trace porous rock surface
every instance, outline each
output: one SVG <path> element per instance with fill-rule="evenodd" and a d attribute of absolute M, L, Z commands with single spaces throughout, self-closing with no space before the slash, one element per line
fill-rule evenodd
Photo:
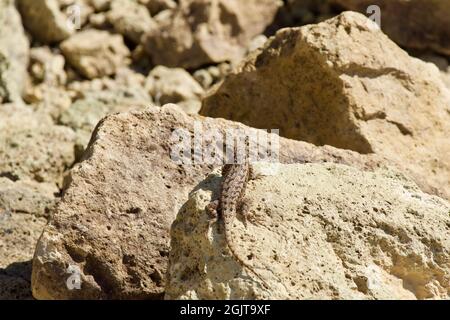
<path fill-rule="evenodd" d="M 414 183 L 395 171 L 381 170 L 374 172 L 364 172 L 354 168 L 337 164 L 293 164 L 287 165 L 260 163 L 255 166 L 256 179 L 249 182 L 245 193 L 247 223 L 243 224 L 242 217 L 236 219 L 232 229 L 233 239 L 240 258 L 253 267 L 262 280 L 242 266 L 228 251 L 219 222 L 215 222 L 205 211 L 205 206 L 218 196 L 221 181 L 220 172 L 211 175 L 198 185 L 180 211 L 171 229 L 172 248 L 169 259 L 166 299 L 450 299 L 450 203 L 438 197 L 423 193 Z"/>
<path fill-rule="evenodd" d="M 12 0 L 3 0 L 0 4 L 0 93 L 0 103 L 15 102 L 21 102 L 21 95 L 24 87 L 26 76 L 26 69 L 29 59 L 29 42 L 25 34 L 22 24 L 22 20 Z"/>
<path fill-rule="evenodd" d="M 35 112 L 29 107 L 16 104 L 4 104 L 0 106 L 0 130 L 2 137 L 0 141 L 0 176 L 7 177 L 12 180 L 30 179 L 39 182 L 48 182 L 61 185 L 64 171 L 74 163 L 74 155 L 75 133 L 69 128 L 53 124 L 50 116 Z M 59 143 L 52 143 L 57 140 Z"/>

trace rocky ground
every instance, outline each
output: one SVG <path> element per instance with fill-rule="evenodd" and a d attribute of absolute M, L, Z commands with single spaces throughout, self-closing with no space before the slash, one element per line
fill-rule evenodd
<path fill-rule="evenodd" d="M 450 299 L 450 6 L 446 0 L 372 0 L 1 0 L 0 5 L 0 299 L 176 299 L 183 298 L 206 299 Z M 239 246 L 239 253 L 261 276 L 256 277 L 225 251 L 224 235 L 204 209 L 218 195 L 222 172 L 210 164 L 179 165 L 170 158 L 171 133 L 181 127 L 192 136 L 198 123 L 222 133 L 229 129 L 280 129 L 280 164 L 256 163 L 260 177 L 250 182 L 245 195 L 250 219 L 246 224 L 237 218 L 232 231 Z M 382 32 L 371 18 L 367 8 L 374 3 L 380 7 Z"/>

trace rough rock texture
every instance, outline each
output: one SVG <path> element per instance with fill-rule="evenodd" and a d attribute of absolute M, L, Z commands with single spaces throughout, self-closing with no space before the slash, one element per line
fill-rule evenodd
<path fill-rule="evenodd" d="M 365 14 L 367 9 L 371 5 L 378 5 L 381 10 L 381 27 L 386 34 L 397 43 L 403 46 L 415 49 L 431 49 L 443 54 L 450 56 L 450 6 L 448 0 L 411 0 L 407 1 L 403 0 L 332 0 L 350 10 L 359 11 Z"/>
<path fill-rule="evenodd" d="M 450 145 L 447 140 L 450 135 L 450 93 L 441 80 L 439 72 L 435 66 L 410 57 L 380 31 L 370 27 L 372 22 L 358 13 L 347 12 L 320 24 L 282 30 L 261 50 L 254 53 L 231 75 L 204 100 L 200 115 L 228 118 L 258 128 L 279 128 L 282 136 L 306 141 L 319 145 L 331 145 L 364 153 L 377 153 L 384 156 L 414 178 L 425 191 L 441 195 L 450 199 Z"/>
<path fill-rule="evenodd" d="M 169 103 L 177 103 L 188 113 L 197 113 L 201 107 L 201 103 L 200 101 L 204 93 L 204 91 L 200 84 L 186 71 L 180 68 L 169 68 L 162 66 L 156 66 L 150 73 L 146 82 L 146 88 L 154 99 L 155 103 L 159 105 L 163 105 Z"/>
<path fill-rule="evenodd" d="M 74 162 L 74 150 L 75 134 L 70 128 L 54 125 L 50 117 L 39 113 L 34 112 L 29 108 L 24 106 L 9 104 L 4 104 L 0 106 L 0 130 L 2 137 L 0 141 L 0 176 L 8 178 L 13 181 L 17 180 L 30 179 L 39 182 L 48 182 L 61 184 L 63 172 Z"/>
<path fill-rule="evenodd" d="M 34 297 L 40 299 L 85 298 L 163 298 L 170 237 L 169 232 L 170 226 L 183 203 L 187 200 L 188 193 L 213 169 L 210 165 L 179 165 L 170 159 L 171 133 L 176 128 L 187 128 L 192 134 L 195 120 L 202 120 L 202 129 L 218 129 L 222 132 L 227 128 L 246 128 L 242 125 L 223 120 L 188 116 L 174 105 L 168 105 L 161 108 L 153 107 L 141 112 L 133 112 L 111 115 L 102 120 L 97 127 L 81 162 L 72 169 L 68 178 L 64 197 L 58 205 L 37 246 L 33 264 L 32 288 Z M 328 161 L 344 163 L 371 170 L 381 165 L 380 159 L 330 147 L 318 147 L 302 142 L 288 140 L 282 138 L 280 142 L 280 161 L 285 162 L 315 162 Z M 81 290 L 68 290 L 65 284 L 69 276 L 66 272 L 69 265 L 78 266 L 81 271 Z"/>
<path fill-rule="evenodd" d="M 180 0 L 178 6 L 162 19 L 158 19 L 158 26 L 148 32 L 144 40 L 146 49 L 155 64 L 173 67 L 195 68 L 205 64 L 214 63 L 230 60 L 239 60 L 245 52 L 245 48 L 253 37 L 263 32 L 268 25 L 272 22 L 275 15 L 282 2 L 277 0 L 249 0 L 245 1 L 231 0 Z"/>
<path fill-rule="evenodd" d="M 59 194 L 59 189 L 55 183 L 41 183 L 31 180 L 21 180 L 13 181 L 7 178 L 0 177 L 0 203 L 6 204 L 8 208 L 14 212 L 33 215 L 37 217 L 49 217 L 49 213 L 55 204 L 55 195 Z"/>
<path fill-rule="evenodd" d="M 105 116 L 112 113 L 143 109 L 144 108 L 152 105 L 152 98 L 144 88 L 145 77 L 132 73 L 126 72 L 124 73 L 119 69 L 114 82 L 108 77 L 96 79 L 93 81 L 73 82 L 69 87 L 73 94 L 76 98 L 71 107 L 63 111 L 58 119 L 59 123 L 65 126 L 72 128 L 76 133 L 76 146 L 75 146 L 77 158 L 81 155 L 90 140 L 91 134 L 97 123 Z"/>
<path fill-rule="evenodd" d="M 164 10 L 172 9 L 176 8 L 177 4 L 174 0 L 148 0 L 146 4 L 146 5 L 152 16 L 155 15 Z"/>
<path fill-rule="evenodd" d="M 130 54 L 129 49 L 124 45 L 123 38 L 119 35 L 113 35 L 105 31 L 93 30 L 86 30 L 75 34 L 68 39 L 61 43 L 60 47 L 68 63 L 72 65 L 79 72 L 84 76 L 91 79 L 114 74 L 118 68 L 122 67 L 128 64 L 127 58 Z"/>
<path fill-rule="evenodd" d="M 450 299 L 450 204 L 440 198 L 423 193 L 413 182 L 393 171 L 364 172 L 347 166 L 332 164 L 288 165 L 258 164 L 256 172 L 263 170 L 271 173 L 249 183 L 246 192 L 249 220 L 246 228 L 241 220 L 235 220 L 233 233 L 239 256 L 250 264 L 268 285 L 267 290 L 259 278 L 246 270 L 227 252 L 223 234 L 218 231 L 218 224 L 210 221 L 204 207 L 217 196 L 221 179 L 216 175 L 212 175 L 198 186 L 180 211 L 171 231 L 172 246 L 168 272 L 167 299 L 359 299 Z"/>
<path fill-rule="evenodd" d="M 46 219 L 27 214 L 19 213 L 14 213 L 10 216 L 5 216 L 5 213 L 0 204 L 0 299 L 31 299 L 31 260 L 33 256 L 35 245 L 46 223 Z"/>
<path fill-rule="evenodd" d="M 23 96 L 25 102 L 33 105 L 34 109 L 50 115 L 56 122 L 62 112 L 70 107 L 72 103 L 70 93 L 66 91 L 64 86 L 67 81 L 67 74 L 65 70 L 65 60 L 63 56 L 56 52 L 52 52 L 47 46 L 42 47 L 35 47 L 30 50 L 30 63 L 28 69 L 31 81 L 28 82 Z"/>
<path fill-rule="evenodd" d="M 50 43 L 59 42 L 67 38 L 76 31 L 69 22 L 68 18 L 65 13 L 61 11 L 58 0 L 18 0 L 19 9 L 22 16 L 24 24 L 27 29 L 33 36 L 36 39 L 43 43 Z"/>
<path fill-rule="evenodd" d="M 49 210 L 55 203 L 53 192 L 58 190 L 55 185 L 45 184 L 41 184 L 31 181 L 18 181 L 14 182 L 6 178 L 0 178 L 0 299 L 31 299 L 31 262 L 36 242 L 46 223 L 46 219 L 42 217 L 47 215 Z"/>
<path fill-rule="evenodd" d="M 52 52 L 49 48 L 45 46 L 46 47 L 35 47 L 30 50 L 30 58 L 29 73 L 34 83 L 44 83 L 53 86 L 57 86 L 66 84 L 67 79 L 67 75 L 64 69 L 65 61 L 64 56 L 58 53 Z"/>
<path fill-rule="evenodd" d="M 26 77 L 26 68 L 28 64 L 29 54 L 29 44 L 23 29 L 21 18 L 14 5 L 12 0 L 3 0 L 0 4 L 0 103 L 13 102 L 20 102 L 22 90 L 23 90 Z"/>
<path fill-rule="evenodd" d="M 154 22 L 150 16 L 149 12 L 146 7 L 135 2 L 127 0 L 116 0 L 111 3 L 111 9 L 107 14 L 108 21 L 113 25 L 115 30 L 128 38 L 134 42 L 139 43 L 142 35 L 147 32 L 153 27 L 156 27 Z"/>

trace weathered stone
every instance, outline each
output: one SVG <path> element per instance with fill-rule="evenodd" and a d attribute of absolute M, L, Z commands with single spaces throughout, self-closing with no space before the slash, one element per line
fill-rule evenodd
<path fill-rule="evenodd" d="M 152 16 L 157 14 L 164 10 L 173 9 L 177 7 L 177 3 L 173 0 L 148 0 L 146 5 L 148 9 Z"/>
<path fill-rule="evenodd" d="M 203 88 L 208 89 L 213 85 L 223 80 L 227 74 L 231 72 L 232 66 L 228 63 L 223 63 L 216 66 L 210 66 L 204 69 L 200 69 L 196 71 L 193 75 L 194 79 L 201 84 Z"/>
<path fill-rule="evenodd" d="M 196 68 L 205 64 L 240 60 L 245 53 L 247 46 L 253 37 L 263 32 L 266 27 L 271 23 L 282 2 L 277 0 L 250 0 L 246 1 L 226 0 L 181 0 L 179 6 L 172 10 L 165 10 L 159 14 L 167 12 L 163 19 L 155 19 L 158 23 L 157 27 L 148 32 L 143 41 L 147 51 L 155 64 L 173 67 Z"/>
<path fill-rule="evenodd" d="M 5 209 L 3 203 L 3 196 L 0 200 L 0 268 L 4 268 L 13 263 L 21 261 L 28 261 L 32 258 L 35 245 L 47 220 L 43 217 L 38 217 L 32 214 L 16 212 L 8 208 Z"/>
<path fill-rule="evenodd" d="M 46 223 L 46 219 L 29 214 L 18 213 L 14 212 L 10 213 L 5 212 L 0 195 L 0 299 L 31 299 L 31 261 L 36 243 Z"/>
<path fill-rule="evenodd" d="M 95 79 L 92 81 L 74 82 L 69 85 L 70 91 L 75 98 L 74 102 L 70 108 L 64 110 L 58 119 L 60 124 L 70 127 L 76 132 L 76 142 L 75 149 L 77 158 L 82 154 L 90 139 L 92 131 L 100 120 L 106 115 L 118 112 L 123 112 L 133 110 L 138 110 L 152 105 L 152 99 L 143 86 L 146 77 L 132 72 L 128 69 L 118 69 L 115 81 L 107 77 Z"/>
<path fill-rule="evenodd" d="M 60 54 L 52 52 L 49 47 L 35 47 L 30 50 L 30 58 L 29 73 L 32 78 L 34 83 L 38 84 L 43 83 L 53 86 L 57 86 L 66 84 L 67 78 L 66 73 L 64 69 L 65 61 L 64 57 Z"/>
<path fill-rule="evenodd" d="M 449 216 L 450 204 L 443 199 L 423 193 L 414 183 L 395 171 L 364 172 L 355 168 L 334 164 L 285 165 L 261 163 L 255 166 L 255 172 L 259 177 L 248 184 L 244 201 L 248 203 L 246 214 L 249 220 L 246 224 L 236 218 L 232 231 L 237 253 L 264 281 L 268 287 L 230 254 L 224 255 L 225 239 L 217 223 L 212 223 L 204 208 L 219 192 L 221 179 L 214 173 L 198 186 L 180 211 L 171 231 L 172 248 L 169 258 L 168 280 L 166 299 L 402 299 L 450 299 L 450 257 Z"/>
<path fill-rule="evenodd" d="M 114 0 L 111 5 L 111 9 L 107 14 L 107 18 L 117 32 L 123 35 L 136 43 L 139 43 L 142 35 L 147 32 L 152 28 L 156 27 L 155 23 L 150 16 L 150 14 L 146 7 L 130 0 Z"/>
<path fill-rule="evenodd" d="M 54 87 L 50 85 L 44 84 L 40 84 L 40 85 L 28 88 L 24 94 L 24 98 L 25 102 L 33 105 L 34 110 L 46 114 L 50 115 L 55 122 L 59 121 L 60 116 L 65 110 L 69 109 L 72 104 L 70 93 L 63 88 L 59 87 Z"/>
<path fill-rule="evenodd" d="M 24 106 L 9 104 L 4 104 L 0 106 L 0 130 L 2 137 L 0 141 L 0 176 L 7 177 L 12 180 L 34 180 L 38 182 L 47 182 L 60 184 L 62 181 L 62 176 L 64 171 L 71 166 L 74 160 L 74 144 L 75 136 L 73 131 L 66 127 L 54 125 L 50 117 L 40 113 L 34 112 L 29 108 Z"/>
<path fill-rule="evenodd" d="M 61 11 L 59 4 L 57 0 L 18 0 L 20 12 L 23 18 L 24 25 L 34 38 L 43 43 L 52 43 L 59 42 L 67 38 L 76 31 L 75 30 L 70 22 L 69 18 L 65 13 Z"/>
<path fill-rule="evenodd" d="M 110 9 L 112 0 L 90 0 L 91 5 L 94 7 L 95 11 L 106 11 Z"/>
<path fill-rule="evenodd" d="M 105 29 L 112 28 L 112 27 L 109 22 L 105 13 L 102 12 L 100 13 L 93 14 L 89 16 L 89 25 L 96 29 Z"/>
<path fill-rule="evenodd" d="M 186 71 L 180 68 L 167 68 L 163 66 L 158 66 L 150 72 L 146 82 L 146 88 L 154 100 L 157 105 L 163 105 L 169 103 L 177 103 L 188 113 L 197 113 L 201 107 L 201 103 L 200 101 L 204 93 L 204 91 L 200 84 Z"/>
<path fill-rule="evenodd" d="M 358 13 L 347 12 L 320 24 L 280 30 L 262 49 L 250 55 L 246 61 L 204 100 L 200 115 L 220 117 L 242 122 L 255 128 L 279 128 L 282 136 L 310 142 L 319 145 L 330 145 L 363 153 L 377 153 L 388 159 L 416 181 L 425 191 L 443 196 L 450 199 L 450 145 L 448 141 L 450 134 L 450 94 L 441 79 L 436 66 L 412 58 L 373 26 L 373 22 Z"/>
<path fill-rule="evenodd" d="M 203 130 L 217 129 L 223 132 L 228 128 L 246 128 L 242 125 L 223 120 L 189 116 L 172 105 L 168 105 L 161 108 L 153 107 L 141 112 L 133 112 L 111 115 L 102 120 L 97 127 L 81 162 L 71 170 L 63 199 L 58 205 L 37 246 L 33 267 L 33 296 L 38 299 L 93 298 L 163 298 L 170 238 L 169 230 L 178 210 L 187 199 L 188 193 L 212 170 L 212 166 L 204 164 L 192 165 L 179 165 L 170 158 L 172 130 L 184 128 L 193 133 L 194 121 L 201 120 Z M 363 156 L 351 151 L 337 149 L 330 147 L 318 147 L 302 142 L 288 140 L 282 138 L 280 142 L 280 159 L 284 162 L 332 161 L 351 164 L 360 168 L 374 168 L 382 164 L 376 156 Z M 81 290 L 68 290 L 65 285 L 68 275 L 66 271 L 68 265 L 78 266 L 81 271 Z"/>
<path fill-rule="evenodd" d="M 114 74 L 118 68 L 125 66 L 129 63 L 128 58 L 130 54 L 129 50 L 125 45 L 120 35 L 113 35 L 105 31 L 93 30 L 86 30 L 78 33 L 61 43 L 60 47 L 67 61 L 85 77 L 91 79 Z"/>
<path fill-rule="evenodd" d="M 56 202 L 55 197 L 59 193 L 59 189 L 55 183 L 40 183 L 30 180 L 21 180 L 15 181 L 5 178 L 0 177 L 0 203 L 3 203 L 11 212 L 15 212 L 33 215 L 37 217 L 42 217 L 49 218 L 49 214 Z"/>
<path fill-rule="evenodd" d="M 389 37 L 402 46 L 417 49 L 431 49 L 437 52 L 450 56 L 450 6 L 447 0 L 411 0 L 407 1 L 401 0 L 332 0 L 348 9 L 361 12 L 366 14 L 368 7 L 372 5 L 376 5 L 380 7 L 381 27 Z M 368 15 L 374 14 L 370 11 Z"/>
<path fill-rule="evenodd" d="M 13 102 L 21 102 L 21 94 L 23 90 L 26 77 L 26 68 L 28 64 L 29 54 L 29 44 L 23 29 L 21 18 L 14 5 L 14 1 L 10 0 L 3 0 L 0 4 L 0 103 Z"/>

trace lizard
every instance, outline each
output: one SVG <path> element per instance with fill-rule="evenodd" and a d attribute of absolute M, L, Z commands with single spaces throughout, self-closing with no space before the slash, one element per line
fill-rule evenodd
<path fill-rule="evenodd" d="M 208 213 L 222 221 L 224 229 L 225 240 L 229 250 L 235 259 L 244 267 L 256 276 L 268 287 L 266 281 L 248 264 L 237 254 L 236 246 L 232 234 L 231 230 L 238 211 L 242 204 L 242 199 L 244 195 L 247 184 L 252 174 L 252 168 L 247 156 L 243 163 L 224 164 L 222 168 L 222 180 L 219 200 L 212 201 L 207 207 Z"/>

